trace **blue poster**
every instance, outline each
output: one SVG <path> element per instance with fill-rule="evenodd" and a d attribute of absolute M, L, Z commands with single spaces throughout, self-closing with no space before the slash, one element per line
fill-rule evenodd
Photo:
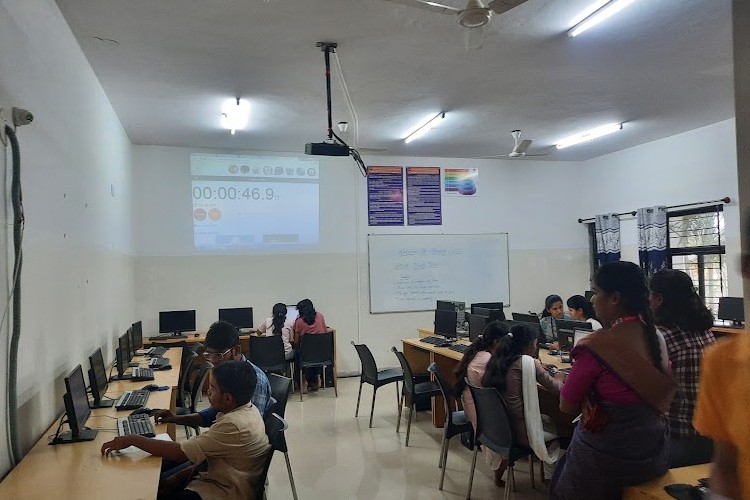
<path fill-rule="evenodd" d="M 368 226 L 404 226 L 403 180 L 403 167 L 381 166 L 369 166 L 367 179 L 368 191 Z"/>
<path fill-rule="evenodd" d="M 440 167 L 407 167 L 406 172 L 408 225 L 442 225 L 440 170 Z"/>

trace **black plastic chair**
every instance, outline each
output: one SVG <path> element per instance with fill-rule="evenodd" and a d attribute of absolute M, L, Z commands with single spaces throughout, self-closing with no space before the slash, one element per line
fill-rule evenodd
<path fill-rule="evenodd" d="M 325 368 L 331 366 L 334 378 L 334 391 L 337 398 L 337 388 L 338 382 L 334 365 L 333 336 L 329 331 L 328 333 L 310 333 L 303 335 L 300 344 L 299 357 L 300 367 L 299 365 L 300 388 L 303 388 L 303 378 L 305 369 L 310 368 L 323 368 L 323 389 L 325 389 Z M 303 391 L 300 389 L 300 401 L 303 401 Z"/>
<path fill-rule="evenodd" d="M 265 491 L 266 480 L 273 456 L 276 451 L 281 451 L 285 456 L 287 468 L 289 473 L 291 486 L 294 499 L 297 500 L 296 488 L 294 483 L 290 464 L 288 456 L 288 451 L 284 433 L 288 428 L 288 424 L 282 417 L 275 413 L 269 413 L 264 419 L 265 427 L 265 431 L 268 437 L 271 447 L 264 457 L 264 463 L 261 475 L 254 486 L 255 496 L 254 500 L 264 500 L 266 496 Z"/>
<path fill-rule="evenodd" d="M 176 407 L 175 415 L 186 415 L 196 413 L 196 404 L 198 397 L 201 392 L 204 385 L 213 366 L 210 362 L 206 361 L 200 368 L 196 382 L 192 387 L 190 393 L 190 403 L 188 407 L 184 406 Z M 200 434 L 200 426 L 195 426 L 185 425 L 186 437 L 190 437 L 189 429 L 191 428 L 195 430 L 196 434 Z"/>
<path fill-rule="evenodd" d="M 186 352 L 183 356 L 182 368 L 178 382 L 178 391 L 177 395 L 176 406 L 183 406 L 186 398 L 184 397 L 190 393 L 190 375 L 195 361 L 198 357 L 197 353 L 191 350 L 185 348 Z"/>
<path fill-rule="evenodd" d="M 444 380 L 438 368 L 436 363 L 432 362 L 428 368 L 429 371 L 434 374 L 443 396 L 446 418 L 443 430 L 443 435 L 439 465 L 442 469 L 439 487 L 439 491 L 443 489 L 448 450 L 450 441 L 453 437 L 467 432 L 473 434 L 473 428 L 470 422 L 467 421 L 464 410 L 456 411 L 452 410 L 456 405 L 451 405 L 453 391 L 453 387 Z"/>
<path fill-rule="evenodd" d="M 287 364 L 285 356 L 283 341 L 281 335 L 260 336 L 252 335 L 249 338 L 249 360 L 265 372 L 282 372 L 286 370 Z"/>
<path fill-rule="evenodd" d="M 361 372 L 358 396 L 355 414 L 355 418 L 358 417 L 358 410 L 360 403 L 362 388 L 363 383 L 367 383 L 373 385 L 373 392 L 369 425 L 370 429 L 372 426 L 372 422 L 377 389 L 382 386 L 395 382 L 396 386 L 397 405 L 399 405 L 399 396 L 398 381 L 403 380 L 403 370 L 397 369 L 392 369 L 378 370 L 376 363 L 369 348 L 364 344 L 356 344 L 352 341 L 351 343 L 357 351 L 361 364 Z"/>
<path fill-rule="evenodd" d="M 483 388 L 470 385 L 467 379 L 467 384 L 470 389 L 477 413 L 477 428 L 475 433 L 474 450 L 466 499 L 470 498 L 477 455 L 479 445 L 484 446 L 508 459 L 508 471 L 504 494 L 504 499 L 509 500 L 511 490 L 515 489 L 514 466 L 516 461 L 521 458 L 533 455 L 533 450 L 526 446 L 517 445 L 507 405 L 496 388 Z M 532 486 L 534 488 L 534 478 L 533 463 L 530 459 L 530 474 Z"/>
<path fill-rule="evenodd" d="M 285 410 L 290 393 L 291 395 L 293 380 L 291 379 L 271 372 L 268 376 L 271 389 L 271 395 L 276 401 L 270 409 L 265 412 L 268 413 L 275 413 L 284 418 L 285 416 Z"/>
<path fill-rule="evenodd" d="M 392 347 L 392 350 L 397 357 L 402 367 L 403 373 L 403 380 L 401 400 L 399 403 L 399 411 L 396 432 L 399 433 L 404 397 L 410 398 L 410 409 L 408 419 L 405 446 L 408 446 L 410 435 L 410 427 L 414 408 L 416 404 L 425 400 L 429 400 L 433 397 L 442 395 L 439 385 L 434 381 L 416 383 L 413 373 L 407 360 L 403 353 Z"/>

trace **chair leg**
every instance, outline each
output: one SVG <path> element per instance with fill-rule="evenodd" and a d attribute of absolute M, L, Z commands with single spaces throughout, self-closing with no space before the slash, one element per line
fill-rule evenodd
<path fill-rule="evenodd" d="M 398 412 L 397 425 L 396 430 L 397 434 L 399 431 L 402 413 L 404 397 L 404 394 L 401 395 L 401 400 L 399 401 Z"/>
<path fill-rule="evenodd" d="M 535 489 L 535 483 L 534 462 L 534 458 L 533 454 L 529 456 L 530 462 L 530 479 L 532 487 L 532 489 Z"/>
<path fill-rule="evenodd" d="M 504 500 L 510 500 L 511 494 L 513 487 L 512 482 L 513 484 L 513 468 L 511 465 L 507 470 L 506 478 L 506 482 L 504 490 L 504 497 L 503 495 Z"/>
<path fill-rule="evenodd" d="M 474 450 L 471 467 L 470 471 L 468 487 L 466 499 L 469 500 L 471 497 L 471 493 L 474 473 L 475 469 L 478 450 L 478 447 L 475 442 Z"/>
<path fill-rule="evenodd" d="M 288 471 L 290 482 L 294 500 L 298 500 L 296 489 L 294 481 L 291 467 L 290 462 L 288 455 L 288 452 L 284 452 L 284 454 Z"/>
<path fill-rule="evenodd" d="M 299 378 L 300 380 L 299 388 L 300 390 L 300 400 L 302 403 L 303 399 L 303 371 L 301 368 L 299 372 L 300 374 Z"/>
<path fill-rule="evenodd" d="M 323 366 L 321 371 L 322 383 L 322 389 L 325 390 L 326 388 L 326 366 Z"/>
<path fill-rule="evenodd" d="M 450 443 L 450 439 L 445 439 L 445 442 L 443 450 L 441 450 L 442 466 L 441 477 L 439 486 L 439 490 L 443 489 L 444 478 L 447 467 L 447 458 L 448 450 Z"/>
<path fill-rule="evenodd" d="M 369 423 L 369 427 L 372 428 L 372 424 L 376 395 L 377 387 L 373 385 L 373 392 L 370 417 Z"/>
<path fill-rule="evenodd" d="M 334 382 L 334 389 L 335 397 L 338 397 L 337 386 L 338 388 L 338 380 L 337 373 L 333 365 L 331 367 L 333 380 Z"/>
<path fill-rule="evenodd" d="M 412 403 L 410 407 L 408 419 L 407 424 L 407 432 L 405 446 L 409 447 L 408 446 L 410 434 L 410 429 L 412 418 L 414 407 L 414 402 L 412 398 Z"/>
<path fill-rule="evenodd" d="M 444 424 L 441 446 L 441 450 L 439 462 L 439 468 L 442 468 L 444 463 L 443 452 L 447 439 L 447 433 L 448 427 L 447 422 L 445 426 Z"/>
<path fill-rule="evenodd" d="M 363 383 L 361 379 L 360 381 L 359 389 L 358 394 L 358 396 L 355 413 L 355 418 L 358 417 L 358 410 L 360 403 L 362 388 Z"/>
<path fill-rule="evenodd" d="M 544 486 L 545 478 L 544 462 L 540 461 L 541 465 L 541 469 L 540 471 L 542 486 Z"/>

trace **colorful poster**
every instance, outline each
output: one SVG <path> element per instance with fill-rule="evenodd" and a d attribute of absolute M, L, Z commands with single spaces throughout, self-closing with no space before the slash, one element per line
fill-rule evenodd
<path fill-rule="evenodd" d="M 368 226 L 404 226 L 403 178 L 403 167 L 379 166 L 369 166 L 367 179 L 368 191 Z"/>
<path fill-rule="evenodd" d="M 406 167 L 407 200 L 407 213 L 408 225 L 442 225 L 440 176 L 440 167 Z"/>
<path fill-rule="evenodd" d="M 476 196 L 477 189 L 478 169 L 474 168 L 446 168 L 444 171 L 444 191 L 447 196 Z"/>

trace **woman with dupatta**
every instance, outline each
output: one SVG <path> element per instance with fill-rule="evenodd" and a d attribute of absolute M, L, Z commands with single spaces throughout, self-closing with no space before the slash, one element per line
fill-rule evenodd
<path fill-rule="evenodd" d="M 559 461 L 550 484 L 550 500 L 609 500 L 621 498 L 623 487 L 645 482 L 662 475 L 668 470 L 670 455 L 669 427 L 665 415 L 677 387 L 670 375 L 665 341 L 655 329 L 649 307 L 649 293 L 644 275 L 638 266 L 629 262 L 613 262 L 600 267 L 593 280 L 593 288 L 596 294 L 593 301 L 597 315 L 605 326 L 579 342 L 571 353 L 574 364 L 561 392 L 560 411 L 574 415 L 580 412 L 581 417 L 565 456 Z"/>

